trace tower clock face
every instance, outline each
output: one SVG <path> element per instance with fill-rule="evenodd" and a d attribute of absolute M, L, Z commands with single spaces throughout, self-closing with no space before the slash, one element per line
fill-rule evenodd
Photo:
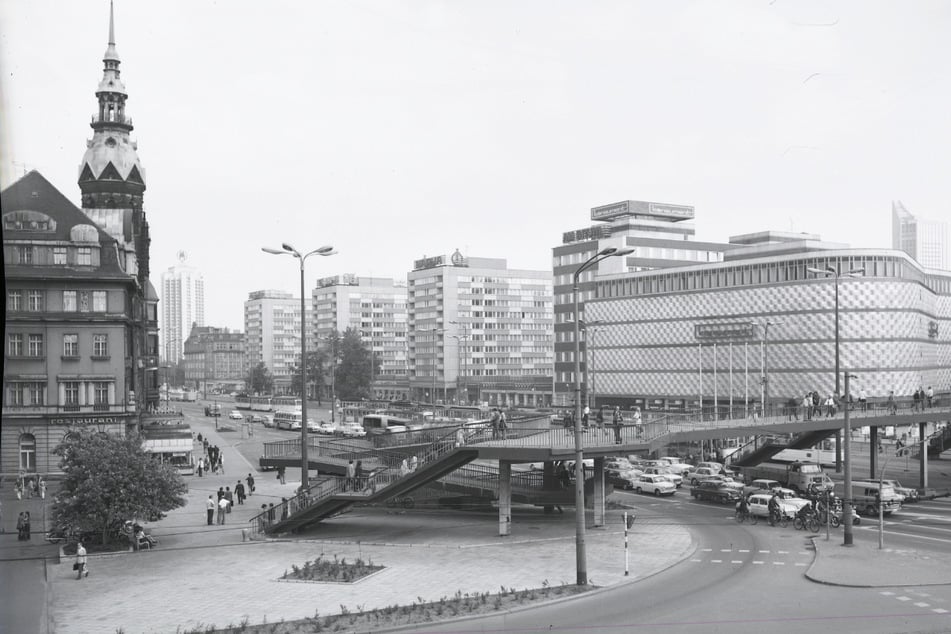
<path fill-rule="evenodd" d="M 106 145 L 111 148 L 116 146 L 117 142 L 115 138 L 113 137 L 108 137 L 105 142 Z"/>

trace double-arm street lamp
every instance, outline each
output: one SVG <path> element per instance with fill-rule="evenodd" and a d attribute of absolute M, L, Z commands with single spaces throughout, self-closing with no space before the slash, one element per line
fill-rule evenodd
<path fill-rule="evenodd" d="M 595 320 L 589 321 L 581 320 L 581 326 L 585 331 L 586 342 L 585 355 L 586 366 L 585 371 L 588 378 L 588 386 L 586 403 L 591 409 L 595 407 L 596 379 L 594 359 L 594 350 L 597 333 L 605 326 L 603 320 Z"/>
<path fill-rule="evenodd" d="M 581 318 L 579 310 L 579 279 L 582 272 L 601 261 L 611 257 L 625 256 L 635 252 L 633 248 L 608 247 L 599 251 L 578 267 L 573 274 L 574 334 L 574 388 L 575 410 L 574 438 L 575 458 L 576 534 L 576 585 L 587 585 L 585 541 L 584 471 L 583 461 L 581 387 L 580 346 L 580 328 Z"/>
<path fill-rule="evenodd" d="M 770 326 L 783 325 L 784 321 L 773 321 L 767 320 L 758 325 L 763 325 L 762 356 L 762 376 L 761 380 L 762 386 L 762 414 L 764 417 L 768 416 L 769 409 L 768 405 L 769 401 L 769 344 L 768 335 Z M 757 322 L 750 322 L 755 324 Z"/>
<path fill-rule="evenodd" d="M 450 321 L 449 323 L 457 326 L 462 330 L 462 334 L 451 335 L 458 343 L 462 364 L 462 388 L 460 388 L 460 383 L 457 377 L 457 400 L 458 398 L 458 393 L 462 392 L 465 396 L 464 404 L 468 404 L 467 375 L 467 358 L 466 341 L 470 338 L 469 325 L 457 321 Z"/>
<path fill-rule="evenodd" d="M 332 246 L 326 245 L 307 253 L 302 254 L 288 243 L 282 243 L 282 250 L 262 247 L 262 251 L 274 255 L 291 255 L 299 260 L 300 276 L 301 310 L 301 338 L 300 342 L 301 356 L 301 412 L 302 416 L 301 433 L 301 491 L 308 487 L 308 453 L 307 438 L 308 430 L 306 380 L 306 326 L 305 281 L 305 260 L 312 255 L 329 256 L 336 253 Z"/>
<path fill-rule="evenodd" d="M 446 330 L 439 328 L 425 328 L 416 330 L 417 333 L 428 333 L 432 335 L 433 354 L 432 361 L 432 382 L 431 403 L 435 406 L 436 402 L 436 379 L 438 358 L 436 335 L 444 333 Z M 434 409 L 433 415 L 435 418 L 435 408 Z"/>

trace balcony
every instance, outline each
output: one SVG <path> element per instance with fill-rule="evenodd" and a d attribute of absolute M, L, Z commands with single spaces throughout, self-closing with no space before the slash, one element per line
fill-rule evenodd
<path fill-rule="evenodd" d="M 4 412 L 14 415 L 45 415 L 49 416 L 70 413 L 109 413 L 113 414 L 132 413 L 136 411 L 134 403 L 103 404 L 94 404 L 80 405 L 76 404 L 58 405 L 25 405 L 21 406 L 4 404 Z"/>

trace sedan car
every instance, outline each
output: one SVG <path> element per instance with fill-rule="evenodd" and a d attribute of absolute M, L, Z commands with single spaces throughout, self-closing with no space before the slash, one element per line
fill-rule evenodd
<path fill-rule="evenodd" d="M 243 420 L 243 417 L 241 413 L 236 410 L 231 410 L 229 414 L 229 419 L 234 420 Z"/>
<path fill-rule="evenodd" d="M 695 499 L 702 500 L 708 500 L 722 504 L 726 504 L 738 501 L 741 497 L 742 493 L 735 488 L 724 486 L 715 481 L 703 481 L 696 486 L 691 488 L 690 492 Z"/>
<path fill-rule="evenodd" d="M 751 494 L 748 499 L 749 512 L 754 515 L 763 518 L 769 518 L 769 502 L 772 496 L 771 494 Z M 790 504 L 780 498 L 779 503 L 781 512 L 789 519 L 794 518 L 798 509 L 795 505 Z"/>
<path fill-rule="evenodd" d="M 656 496 L 665 495 L 673 495 L 676 491 L 676 486 L 665 476 L 659 475 L 641 474 L 633 484 L 633 489 L 638 493 L 652 493 Z"/>
<path fill-rule="evenodd" d="M 692 486 L 696 486 L 703 479 L 719 475 L 719 470 L 708 467 L 696 467 L 687 473 L 686 478 Z"/>
<path fill-rule="evenodd" d="M 250 416 L 249 421 L 252 423 L 258 423 L 265 424 L 267 420 L 267 416 L 255 414 Z"/>
<path fill-rule="evenodd" d="M 633 490 L 636 483 L 642 474 L 641 472 L 633 469 L 621 470 L 611 469 L 605 471 L 605 478 L 607 482 L 618 488 L 626 490 Z"/>
<path fill-rule="evenodd" d="M 679 474 L 675 472 L 668 466 L 656 466 L 652 467 L 648 467 L 643 470 L 645 474 L 666 476 L 670 480 L 679 488 L 683 482 L 683 477 Z"/>
<path fill-rule="evenodd" d="M 316 433 L 324 435 L 335 435 L 336 427 L 333 423 L 325 421 L 319 421 L 317 428 Z"/>
<path fill-rule="evenodd" d="M 903 502 L 918 502 L 920 499 L 920 495 L 917 489 L 902 486 L 899 480 L 882 480 L 882 485 L 891 485 L 894 489 L 896 493 L 904 497 Z"/>
<path fill-rule="evenodd" d="M 345 422 L 337 426 L 336 433 L 341 436 L 354 438 L 366 436 L 366 431 L 359 422 Z"/>

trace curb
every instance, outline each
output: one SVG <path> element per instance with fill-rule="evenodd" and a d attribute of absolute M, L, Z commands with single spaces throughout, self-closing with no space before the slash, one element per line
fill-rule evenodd
<path fill-rule="evenodd" d="M 951 584 L 944 582 L 906 582 L 882 584 L 865 584 L 847 583 L 828 580 L 817 578 L 812 575 L 813 568 L 817 565 L 819 558 L 819 550 L 815 544 L 816 536 L 809 539 L 811 540 L 816 554 L 812 565 L 805 571 L 804 576 L 809 580 L 818 584 L 839 587 L 866 588 L 910 587 L 947 586 Z"/>

